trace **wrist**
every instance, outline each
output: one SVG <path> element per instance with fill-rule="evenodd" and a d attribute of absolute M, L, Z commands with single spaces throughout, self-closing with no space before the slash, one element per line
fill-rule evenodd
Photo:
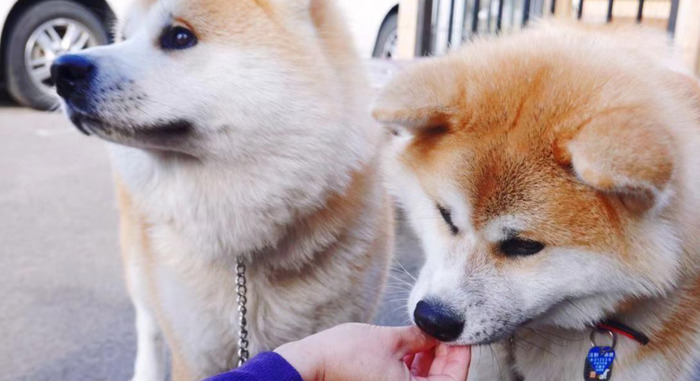
<path fill-rule="evenodd" d="M 309 349 L 298 341 L 279 346 L 274 352 L 281 356 L 293 367 L 294 367 L 301 376 L 304 381 L 311 381 L 322 380 L 317 376 L 322 373 L 323 361 L 320 357 L 321 355 L 308 350 Z"/>

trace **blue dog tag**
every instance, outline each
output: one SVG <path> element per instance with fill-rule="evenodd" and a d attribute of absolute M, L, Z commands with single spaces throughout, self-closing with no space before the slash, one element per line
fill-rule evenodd
<path fill-rule="evenodd" d="M 615 357 L 615 350 L 611 347 L 607 347 L 594 346 L 589 351 L 586 359 L 586 363 L 584 369 L 584 380 L 588 381 L 593 380 L 611 380 L 613 364 Z"/>

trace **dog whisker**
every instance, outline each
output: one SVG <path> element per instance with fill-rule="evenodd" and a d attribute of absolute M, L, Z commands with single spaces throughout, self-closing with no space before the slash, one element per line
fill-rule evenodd
<path fill-rule="evenodd" d="M 544 352 L 555 357 L 556 357 L 556 355 L 550 351 L 541 346 L 534 343 L 522 337 L 517 336 L 515 337 L 516 341 L 516 346 L 518 341 L 523 342 L 531 346 L 532 347 L 539 349 Z"/>
<path fill-rule="evenodd" d="M 395 275 L 390 273 L 391 278 L 411 288 L 413 288 L 414 285 L 411 283 L 405 280 L 400 278 Z"/>
<path fill-rule="evenodd" d="M 523 328 L 536 333 L 553 337 L 566 341 L 575 342 L 579 342 L 585 340 L 582 338 L 569 338 L 556 334 L 552 332 L 548 332 L 543 330 L 539 330 L 534 328 L 528 327 L 521 327 Z"/>
<path fill-rule="evenodd" d="M 477 368 L 480 364 L 482 355 L 481 352 L 481 346 L 476 346 L 477 351 L 478 349 L 478 353 Z"/>
<path fill-rule="evenodd" d="M 495 353 L 492 345 L 487 346 L 489 347 L 492 357 L 494 360 L 498 368 L 499 375 L 499 379 L 503 379 L 503 375 L 500 363 L 500 359 Z"/>
<path fill-rule="evenodd" d="M 418 280 L 409 272 L 408 273 L 407 269 L 401 264 L 402 263 L 394 258 L 395 262 L 400 266 L 401 270 L 407 275 L 415 282 Z"/>
<path fill-rule="evenodd" d="M 545 335 L 535 331 L 528 329 L 528 330 L 532 336 L 535 336 L 542 339 L 547 341 L 549 343 L 558 346 L 564 346 L 564 344 L 557 342 L 553 339 L 546 336 Z M 520 335 L 519 338 L 523 338 Z M 526 329 L 528 328 L 523 328 Z"/>
<path fill-rule="evenodd" d="M 386 285 L 386 288 L 401 292 L 401 295 L 408 296 L 411 292 L 413 288 L 403 284 L 397 283 L 391 283 Z"/>

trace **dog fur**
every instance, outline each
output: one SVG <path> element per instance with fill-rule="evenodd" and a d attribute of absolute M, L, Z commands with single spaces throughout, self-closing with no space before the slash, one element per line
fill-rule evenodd
<path fill-rule="evenodd" d="M 364 75 L 343 24 L 329 0 L 153 0 L 138 2 L 118 30 L 120 43 L 80 52 L 98 68 L 88 93 L 89 105 L 80 107 L 66 101 L 67 114 L 85 131 L 115 144 L 110 145 L 114 165 L 121 218 L 121 238 L 127 283 L 135 307 L 138 343 L 134 380 L 163 380 L 166 376 L 162 337 L 172 352 L 172 379 L 197 380 L 234 368 L 237 358 L 236 259 L 242 255 L 247 265 L 248 315 L 252 355 L 346 321 L 370 321 L 384 285 L 393 244 L 393 211 L 380 180 L 378 152 L 384 135 L 370 118 Z M 167 25 L 179 25 L 194 31 L 199 43 L 191 49 L 167 51 L 159 47 L 159 36 Z"/>
<path fill-rule="evenodd" d="M 501 362 L 501 379 L 511 379 L 517 372 L 527 380 L 573 380 L 582 378 L 592 325 L 606 318 L 614 318 L 648 335 L 652 340 L 646 347 L 620 336 L 613 373 L 614 380 L 691 380 L 700 362 L 700 171 L 700 87 L 696 78 L 674 66 L 672 53 L 665 40 L 652 33 L 635 30 L 589 30 L 563 25 L 545 24 L 513 36 L 475 41 L 449 57 L 430 60 L 409 68 L 389 85 L 375 106 L 374 116 L 397 132 L 386 154 L 387 171 L 393 191 L 407 211 L 411 224 L 422 240 L 427 259 L 408 301 L 409 312 L 423 299 L 436 298 L 460 313 L 466 322 L 457 344 L 484 345 L 493 343 L 511 362 Z M 545 244 L 543 251 L 529 256 L 505 257 L 501 244 L 514 236 Z M 474 380 L 498 378 L 475 362 Z M 454 235 L 436 205 L 446 208 L 458 232 Z"/>

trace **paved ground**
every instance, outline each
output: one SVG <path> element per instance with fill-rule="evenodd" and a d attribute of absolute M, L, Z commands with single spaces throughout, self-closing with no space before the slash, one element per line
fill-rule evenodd
<path fill-rule="evenodd" d="M 117 242 L 117 215 L 111 181 L 110 168 L 104 145 L 96 139 L 84 137 L 71 127 L 61 114 L 41 113 L 15 107 L 6 101 L 0 104 L 0 290 L 0 380 L 128 380 L 135 352 L 135 332 L 133 326 L 133 311 L 125 291 Z M 378 318 L 383 324 L 400 324 L 406 322 L 402 281 L 394 280 Z M 416 270 L 418 251 L 414 240 L 402 232 L 399 244 L 400 258 L 411 272 Z M 374 69 L 375 83 L 383 82 L 387 72 Z"/>

